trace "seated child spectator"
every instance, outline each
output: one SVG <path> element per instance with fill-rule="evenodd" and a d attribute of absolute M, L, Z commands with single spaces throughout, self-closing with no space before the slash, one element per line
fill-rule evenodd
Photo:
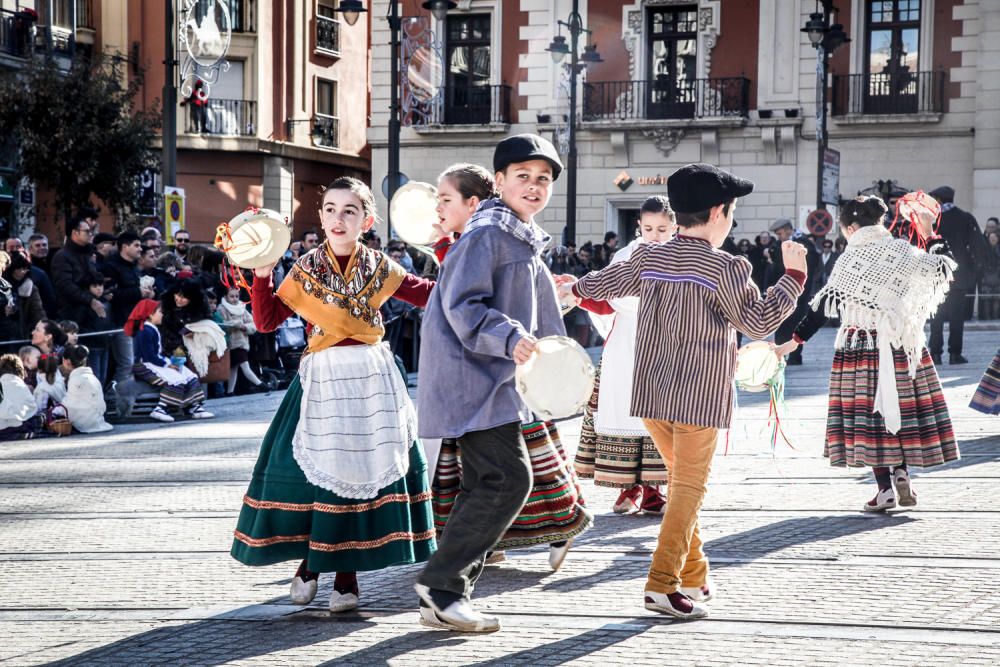
<path fill-rule="evenodd" d="M 174 418 L 168 412 L 171 407 L 183 409 L 193 418 L 206 418 L 214 416 L 202 407 L 205 397 L 199 378 L 180 361 L 166 358 L 161 351 L 162 347 L 159 329 L 163 319 L 163 313 L 159 302 L 145 298 L 137 304 L 125 325 L 125 334 L 134 337 L 134 360 L 133 372 L 137 380 L 147 382 L 160 390 L 160 400 L 150 415 L 153 419 L 163 422 L 173 422 Z"/>
<path fill-rule="evenodd" d="M 68 345 L 64 351 L 62 369 L 69 372 L 66 394 L 61 402 L 74 429 L 83 433 L 93 433 L 111 430 L 112 426 L 105 421 L 104 416 L 106 409 L 102 385 L 95 375 L 92 369 L 87 366 L 89 350 L 85 345 Z"/>
<path fill-rule="evenodd" d="M 59 355 L 54 353 L 42 353 L 39 358 L 38 370 L 36 376 L 36 386 L 34 392 L 38 412 L 42 414 L 46 413 L 50 407 L 61 404 L 66 392 L 66 377 L 61 370 L 61 360 Z"/>
<path fill-rule="evenodd" d="M 78 323 L 72 320 L 61 320 L 58 324 L 65 336 L 64 346 L 73 345 L 77 345 L 79 342 L 79 337 L 80 329 Z"/>
<path fill-rule="evenodd" d="M 31 391 L 24 381 L 25 370 L 19 357 L 13 354 L 0 355 L 0 441 L 32 438 L 41 430 L 41 422 L 37 415 L 36 405 Z"/>
<path fill-rule="evenodd" d="M 18 355 L 24 367 L 25 371 L 24 381 L 33 392 L 37 383 L 36 377 L 41 352 L 35 347 L 31 345 L 21 347 L 18 351 Z"/>
<path fill-rule="evenodd" d="M 249 353 L 250 347 L 249 336 L 257 332 L 251 314 L 247 311 L 245 303 L 241 299 L 241 293 L 238 287 L 229 288 L 223 301 L 215 312 L 221 319 L 221 324 L 227 335 L 227 342 L 230 355 L 230 375 L 226 394 L 232 394 L 236 385 L 239 371 L 255 387 L 262 387 L 263 383 L 252 370 L 249 363 Z"/>

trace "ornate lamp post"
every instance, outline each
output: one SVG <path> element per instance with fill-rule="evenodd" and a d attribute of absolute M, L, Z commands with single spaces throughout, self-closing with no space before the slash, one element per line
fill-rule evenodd
<path fill-rule="evenodd" d="M 579 0 L 573 0 L 572 10 L 567 22 L 558 20 L 559 31 L 546 50 L 550 53 L 554 63 L 560 64 L 568 53 L 571 58 L 569 69 L 570 87 L 568 147 L 568 153 L 566 169 L 567 175 L 567 210 L 565 242 L 575 244 L 576 222 L 577 151 L 576 138 L 577 79 L 584 67 L 593 63 L 603 62 L 594 44 L 585 45 L 582 56 L 578 52 L 580 35 L 585 33 L 589 36 L 593 32 L 583 27 L 582 17 L 579 13 Z M 567 45 L 566 38 L 561 35 L 561 27 L 566 27 L 570 34 L 571 44 Z"/>
<path fill-rule="evenodd" d="M 388 148 L 387 197 L 390 201 L 400 185 L 400 130 L 401 126 L 399 93 L 400 83 L 400 49 L 402 20 L 398 12 L 398 0 L 389 0 L 389 9 L 386 17 L 391 31 L 390 52 L 390 116 L 388 124 Z M 346 23 L 351 26 L 355 25 L 360 14 L 367 11 L 360 0 L 341 0 L 336 10 L 342 14 Z M 434 17 L 440 20 L 444 19 L 448 11 L 458 6 L 452 0 L 430 0 L 423 3 L 422 7 L 431 11 Z M 387 238 L 391 238 L 392 230 L 391 217 L 387 210 Z"/>
<path fill-rule="evenodd" d="M 816 205 L 817 210 L 826 208 L 823 196 L 823 177 L 825 153 L 828 145 L 828 137 L 826 129 L 828 61 L 829 55 L 843 44 L 851 41 L 844 31 L 841 24 L 830 25 L 829 21 L 832 12 L 836 9 L 830 0 L 821 0 L 823 12 L 810 13 L 810 18 L 800 32 L 805 32 L 817 52 L 817 123 L 816 134 L 818 146 L 817 168 Z"/>

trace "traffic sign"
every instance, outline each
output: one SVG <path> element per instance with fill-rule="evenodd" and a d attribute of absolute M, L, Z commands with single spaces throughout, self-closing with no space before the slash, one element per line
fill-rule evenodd
<path fill-rule="evenodd" d="M 185 194 L 183 189 L 178 187 L 167 187 L 164 194 L 165 224 L 166 244 L 173 245 L 173 236 L 178 232 L 186 227 L 185 220 Z"/>
<path fill-rule="evenodd" d="M 834 221 L 831 213 L 824 209 L 813 210 L 807 215 L 806 226 L 810 233 L 816 236 L 824 236 L 832 230 Z"/>

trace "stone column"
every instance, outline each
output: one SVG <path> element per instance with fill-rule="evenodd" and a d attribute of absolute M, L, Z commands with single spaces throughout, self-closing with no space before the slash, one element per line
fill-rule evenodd
<path fill-rule="evenodd" d="M 290 159 L 272 156 L 264 157 L 263 197 L 263 207 L 277 211 L 291 221 L 293 212 L 294 198 L 294 161 Z"/>

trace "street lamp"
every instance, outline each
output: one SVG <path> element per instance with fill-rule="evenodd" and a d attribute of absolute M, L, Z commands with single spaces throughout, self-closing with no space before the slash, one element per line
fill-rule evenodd
<path fill-rule="evenodd" d="M 572 58 L 569 67 L 570 82 L 569 135 L 568 140 L 569 150 L 566 169 L 567 175 L 567 208 L 566 229 L 564 243 L 575 245 L 576 219 L 577 152 L 576 143 L 576 119 L 577 77 L 585 67 L 591 64 L 603 62 L 594 44 L 586 44 L 582 57 L 578 53 L 580 35 L 585 33 L 589 36 L 593 32 L 584 28 L 582 18 L 579 12 L 579 0 L 573 0 L 572 11 L 567 21 L 557 21 L 560 31 L 554 38 L 547 49 L 554 63 L 559 64 L 568 54 Z M 571 44 L 567 45 L 566 38 L 561 35 L 561 27 L 566 27 L 570 34 Z"/>
<path fill-rule="evenodd" d="M 829 20 L 832 13 L 835 9 L 831 0 L 820 0 L 823 11 L 811 13 L 809 19 L 800 31 L 807 34 L 810 42 L 817 51 L 817 126 L 816 133 L 818 146 L 817 167 L 816 208 L 825 210 L 826 206 L 823 197 L 823 177 L 825 153 L 828 145 L 828 137 L 826 129 L 828 61 L 829 55 L 843 44 L 851 41 L 844 31 L 841 24 L 830 25 Z"/>
<path fill-rule="evenodd" d="M 400 154 L 400 130 L 401 124 L 399 94 L 400 60 L 399 55 L 402 21 L 399 15 L 397 0 L 389 0 L 389 9 L 386 17 L 391 31 L 390 52 L 390 116 L 388 124 L 388 146 L 387 197 L 390 202 L 400 185 L 401 175 L 399 170 Z M 345 22 L 352 26 L 356 23 L 360 14 L 366 11 L 361 0 L 340 0 L 336 11 L 343 14 Z M 444 20 L 449 10 L 457 7 L 456 3 L 450 0 L 430 0 L 423 3 L 422 7 L 431 11 L 434 17 L 439 20 Z M 387 238 L 391 238 L 392 230 L 391 214 L 387 210 L 386 221 Z"/>

